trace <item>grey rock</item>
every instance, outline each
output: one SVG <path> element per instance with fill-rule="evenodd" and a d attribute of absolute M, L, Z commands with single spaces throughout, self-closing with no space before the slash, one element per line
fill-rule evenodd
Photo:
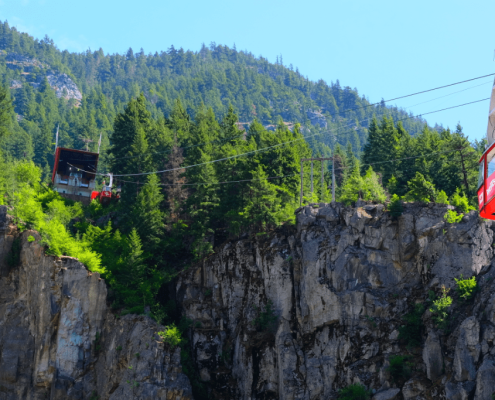
<path fill-rule="evenodd" d="M 372 398 L 372 400 L 393 400 L 398 399 L 398 396 L 400 392 L 400 389 L 396 388 L 392 388 L 376 393 Z"/>
<path fill-rule="evenodd" d="M 493 358 L 486 358 L 481 365 L 478 371 L 476 381 L 476 390 L 474 400 L 491 400 L 495 391 L 495 362 Z"/>
<path fill-rule="evenodd" d="M 148 317 L 128 315 L 117 320 L 107 308 L 107 291 L 105 283 L 96 273 L 91 274 L 78 260 L 69 257 L 57 258 L 45 255 L 39 234 L 34 231 L 26 231 L 20 235 L 20 263 L 0 276 L 0 400 L 8 400 L 49 398 L 53 400 L 89 398 L 91 394 L 97 394 L 103 399 L 124 399 L 129 398 L 154 399 L 159 398 L 192 399 L 191 387 L 187 377 L 181 373 L 180 348 L 171 349 L 161 342 L 155 333 L 162 328 Z M 8 238 L 19 234 L 8 223 L 4 206 L 0 206 L 0 261 L 5 258 L 5 251 L 10 251 Z M 28 241 L 29 236 L 34 237 L 35 241 Z"/>
<path fill-rule="evenodd" d="M 435 381 L 443 375 L 443 369 L 444 367 L 442 351 L 440 341 L 437 332 L 433 330 L 428 333 L 428 336 L 423 349 L 423 360 L 426 366 L 427 370 L 427 376 L 429 380 Z"/>
<path fill-rule="evenodd" d="M 426 207 L 415 204 L 405 204 L 403 216 L 393 221 L 382 205 L 362 203 L 356 209 L 336 203 L 302 207 L 297 212 L 297 228 L 290 232 L 276 232 L 267 240 L 255 242 L 246 238 L 220 246 L 214 255 L 201 264 L 181 274 L 176 285 L 177 300 L 187 317 L 203 324 L 200 329 L 192 329 L 194 362 L 199 372 L 206 368 L 211 378 L 208 384 L 219 393 L 238 393 L 229 398 L 242 399 L 260 398 L 299 399 L 304 400 L 334 398 L 335 392 L 354 382 L 361 382 L 371 388 L 381 388 L 375 396 L 383 393 L 406 398 L 437 398 L 445 389 L 444 361 L 448 375 L 453 367 L 451 360 L 456 352 L 459 359 L 469 359 L 476 365 L 476 334 L 479 342 L 479 323 L 465 321 L 456 351 L 456 340 L 445 343 L 446 361 L 432 323 L 427 320 L 429 334 L 423 350 L 424 365 L 417 365 L 418 376 L 407 382 L 402 393 L 391 387 L 392 380 L 387 369 L 390 356 L 404 351 L 397 335 L 404 316 L 416 302 L 425 301 L 430 285 L 445 285 L 451 289 L 460 273 L 471 277 L 492 263 L 493 226 L 476 218 L 449 227 L 448 235 L 443 234 L 446 206 L 432 204 Z M 257 332 L 252 325 L 257 310 L 272 301 L 278 323 L 268 332 Z M 213 371 L 220 371 L 231 379 L 228 384 L 218 384 L 213 377 Z M 227 366 L 217 354 L 230 348 L 232 357 Z M 207 303 L 199 294 L 210 288 L 215 293 Z M 490 352 L 494 345 L 487 339 Z"/>
<path fill-rule="evenodd" d="M 460 381 L 472 380 L 476 379 L 476 367 L 480 354 L 481 348 L 479 338 L 480 340 L 480 328 L 479 321 L 473 316 L 464 320 L 461 325 L 458 339 L 456 343 L 454 359 L 454 364 L 455 380 Z"/>
<path fill-rule="evenodd" d="M 402 394 L 405 400 L 413 399 L 425 392 L 428 386 L 428 383 L 421 379 L 416 378 L 412 378 L 405 383 L 402 389 Z"/>
<path fill-rule="evenodd" d="M 457 382 L 459 383 L 452 382 L 448 382 L 445 387 L 445 392 L 447 400 L 468 400 L 476 385 L 474 381 L 467 381 L 465 382 Z"/>
<path fill-rule="evenodd" d="M 317 125 L 323 128 L 327 128 L 327 122 L 326 118 L 321 112 L 321 111 L 308 110 L 307 112 L 307 116 L 309 119 L 312 125 L 317 126 Z"/>
<path fill-rule="evenodd" d="M 492 273 L 493 251 L 493 224 L 470 214 L 466 221 L 446 227 L 443 217 L 448 206 L 404 203 L 404 213 L 394 221 L 383 206 L 361 202 L 356 209 L 337 203 L 301 207 L 297 214 L 297 228 L 285 227 L 264 238 L 249 239 L 247 235 L 219 246 L 211 256 L 180 274 L 175 282 L 175 296 L 183 316 L 196 322 L 188 332 L 192 360 L 198 379 L 221 398 L 240 400 L 271 398 L 286 400 L 334 399 L 338 390 L 357 382 L 375 390 L 374 399 L 478 398 L 490 400 L 494 380 L 495 336 L 495 283 L 482 278 L 471 314 L 464 314 L 466 307 L 457 309 L 464 317 L 441 342 L 428 312 L 422 317 L 428 333 L 422 354 L 424 364 L 419 361 L 417 349 L 410 349 L 415 356 L 414 376 L 401 389 L 395 388 L 389 369 L 391 357 L 406 352 L 398 333 L 406 315 L 415 304 L 428 299 L 428 291 L 442 285 L 453 289 L 456 277 L 483 274 L 485 278 Z M 103 399 L 151 398 L 191 399 L 191 388 L 181 369 L 179 348 L 170 349 L 154 335 L 160 327 L 145 316 L 128 316 L 117 320 L 105 307 L 105 286 L 94 273 L 91 277 L 76 260 L 45 257 L 36 232 L 23 233 L 20 267 L 1 267 L 0 290 L 0 400 L 40 399 L 48 393 L 54 400 L 87 398 L 94 390 Z M 0 206 L 0 264 L 15 235 Z M 253 323 L 268 302 L 272 304 L 275 323 L 259 330 Z M 100 351 L 95 353 L 96 331 L 100 336 Z M 36 236 L 36 242 L 26 242 L 27 234 Z"/>
<path fill-rule="evenodd" d="M 77 100 L 79 103 L 82 99 L 82 95 L 77 86 L 70 77 L 66 74 L 50 74 L 46 77 L 50 85 L 55 91 L 57 98 L 73 99 Z"/>

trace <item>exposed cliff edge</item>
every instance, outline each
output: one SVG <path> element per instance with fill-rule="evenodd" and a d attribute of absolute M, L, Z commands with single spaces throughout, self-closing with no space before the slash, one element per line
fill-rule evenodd
<path fill-rule="evenodd" d="M 210 389 L 213 398 L 232 399 L 336 399 L 338 390 L 358 381 L 372 390 L 376 400 L 407 399 L 463 399 L 490 400 L 495 392 L 495 269 L 492 265 L 494 236 L 492 222 L 480 219 L 476 212 L 471 212 L 458 224 L 447 224 L 443 218 L 449 206 L 405 204 L 404 214 L 394 221 L 381 205 L 365 205 L 355 208 L 346 208 L 338 204 L 321 204 L 300 209 L 297 218 L 297 229 L 282 229 L 270 236 L 249 238 L 225 244 L 199 266 L 183 273 L 177 284 L 177 298 L 186 316 L 197 323 L 190 333 L 194 357 L 200 377 Z M 454 302 L 450 308 L 448 327 L 438 329 L 429 310 L 433 294 L 438 295 L 442 284 L 451 289 L 461 274 L 466 278 L 476 275 L 479 289 L 472 302 L 463 302 L 451 291 Z M 419 345 L 407 346 L 399 337 L 399 328 L 405 324 L 404 317 L 413 310 L 416 303 L 427 305 L 419 320 L 421 337 Z M 398 372 L 391 376 L 390 361 L 396 355 L 405 356 Z M 276 322 L 270 326 L 271 316 L 277 316 Z M 272 304 L 274 313 L 265 307 Z"/>
<path fill-rule="evenodd" d="M 117 319 L 109 312 L 106 301 L 107 289 L 103 280 L 96 274 L 91 274 L 79 261 L 69 258 L 57 258 L 44 255 L 44 250 L 37 232 L 29 231 L 19 234 L 9 222 L 5 206 L 0 206 L 0 400 L 40 399 L 185 399 L 192 399 L 191 388 L 188 378 L 181 372 L 180 349 L 170 349 L 158 340 L 156 333 L 159 327 L 155 322 L 144 316 L 128 315 Z"/>
<path fill-rule="evenodd" d="M 491 400 L 495 390 L 495 311 L 494 224 L 471 212 L 458 224 L 447 224 L 443 218 L 449 206 L 405 204 L 404 214 L 394 221 L 381 205 L 362 204 L 356 208 L 322 204 L 299 209 L 296 227 L 225 243 L 199 265 L 182 273 L 176 283 L 176 299 L 186 317 L 193 321 L 189 333 L 194 363 L 206 394 L 215 399 L 336 399 L 338 390 L 358 381 L 372 390 L 374 400 L 411 399 Z M 91 275 L 76 259 L 45 257 L 36 232 L 24 232 L 16 242 L 4 208 L 0 206 L 0 400 L 27 399 L 192 399 L 190 383 L 181 371 L 179 350 L 171 351 L 156 339 L 157 325 L 148 318 L 129 315 L 117 320 L 106 308 L 106 286 L 96 274 Z M 448 323 L 440 330 L 429 309 L 434 296 L 440 295 L 442 285 L 452 289 L 458 277 L 476 276 L 479 288 L 472 301 L 463 301 L 451 290 L 454 301 L 449 310 Z M 425 306 L 419 317 L 419 343 L 409 344 L 398 336 L 406 314 L 411 313 L 417 303 Z M 404 355 L 404 368 L 394 374 L 390 367 L 391 359 Z"/>

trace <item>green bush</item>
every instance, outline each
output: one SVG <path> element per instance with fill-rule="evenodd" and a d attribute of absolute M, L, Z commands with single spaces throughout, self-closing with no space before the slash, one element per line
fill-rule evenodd
<path fill-rule="evenodd" d="M 448 320 L 447 321 L 448 315 L 448 310 L 452 303 L 452 298 L 447 295 L 449 290 L 442 286 L 442 296 L 433 301 L 433 305 L 430 311 L 433 315 L 433 318 L 437 326 L 442 329 L 446 327 Z"/>
<path fill-rule="evenodd" d="M 182 341 L 182 336 L 181 332 L 177 326 L 174 325 L 176 324 L 172 324 L 166 327 L 165 331 L 157 332 L 158 335 L 167 343 L 171 346 L 174 347 L 179 345 Z"/>
<path fill-rule="evenodd" d="M 404 356 L 398 355 L 391 358 L 389 367 L 387 369 L 392 379 L 396 383 L 403 382 L 410 378 L 412 371 L 413 363 L 409 362 L 410 356 Z"/>
<path fill-rule="evenodd" d="M 400 198 L 397 194 L 394 194 L 391 199 L 389 206 L 388 204 L 388 209 L 390 213 L 393 218 L 398 218 L 401 214 L 402 216 L 403 208 L 402 202 Z"/>
<path fill-rule="evenodd" d="M 370 390 L 366 389 L 365 385 L 359 384 L 352 384 L 345 388 L 340 390 L 338 393 L 338 400 L 366 400 L 370 399 L 372 394 Z"/>
<path fill-rule="evenodd" d="M 456 282 L 457 285 L 456 290 L 460 297 L 465 300 L 470 300 L 473 296 L 474 295 L 477 288 L 477 284 L 475 276 L 472 277 L 468 279 L 463 279 L 463 278 L 462 274 L 459 279 L 454 278 Z"/>
<path fill-rule="evenodd" d="M 415 305 L 413 311 L 405 315 L 403 319 L 406 324 L 399 328 L 399 339 L 406 342 L 407 346 L 414 347 L 420 346 L 422 342 L 422 334 L 424 327 L 422 316 L 424 312 L 425 308 L 423 304 L 419 303 Z"/>
<path fill-rule="evenodd" d="M 464 215 L 462 214 L 458 215 L 456 211 L 452 210 L 448 210 L 446 214 L 444 215 L 444 219 L 449 223 L 459 223 L 462 219 Z"/>
<path fill-rule="evenodd" d="M 473 210 L 477 209 L 474 207 L 469 205 L 469 201 L 467 197 L 465 195 L 461 195 L 460 189 L 458 188 L 455 193 L 451 196 L 451 204 L 457 208 L 463 213 L 467 213 L 472 210 Z"/>
<path fill-rule="evenodd" d="M 31 235 L 29 235 L 27 239 L 28 242 L 34 242 L 35 240 L 35 238 Z"/>
<path fill-rule="evenodd" d="M 448 197 L 444 190 L 442 190 L 438 192 L 436 197 L 435 200 L 436 203 L 449 205 Z"/>
<path fill-rule="evenodd" d="M 73 218 L 82 216 L 82 208 L 80 204 L 62 198 L 59 194 L 40 185 L 41 175 L 41 170 L 31 162 L 20 161 L 7 164 L 6 169 L 0 171 L 6 183 L 0 192 L 0 196 L 13 208 L 14 221 L 22 231 L 29 227 L 36 230 L 41 234 L 41 243 L 47 246 L 47 254 L 58 256 L 65 255 L 77 258 L 88 267 L 90 271 L 103 274 L 107 271 L 102 266 L 99 254 L 91 250 L 87 244 L 71 235 L 67 228 L 69 221 Z"/>
<path fill-rule="evenodd" d="M 408 186 L 409 190 L 406 194 L 406 199 L 408 200 L 424 202 L 429 202 L 436 198 L 436 192 L 434 184 L 426 180 L 424 176 L 417 171 L 415 177 L 408 182 Z"/>

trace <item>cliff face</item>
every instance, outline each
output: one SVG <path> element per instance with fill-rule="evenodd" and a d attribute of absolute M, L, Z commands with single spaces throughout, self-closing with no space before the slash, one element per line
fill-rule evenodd
<path fill-rule="evenodd" d="M 160 328 L 148 317 L 130 315 L 117 319 L 109 312 L 106 301 L 107 292 L 106 285 L 97 274 L 91 274 L 78 260 L 45 256 L 38 232 L 26 231 L 20 235 L 9 222 L 5 206 L 0 206 L 0 400 L 37 399 L 175 399 L 192 399 L 191 390 L 188 378 L 181 373 L 180 358 L 180 349 L 170 349 L 158 340 L 156 333 Z"/>
<path fill-rule="evenodd" d="M 490 400 L 495 392 L 495 270 L 492 266 L 494 237 L 491 221 L 480 220 L 476 212 L 470 212 L 460 224 L 448 225 L 443 218 L 449 206 L 406 204 L 403 215 L 394 221 L 381 205 L 363 205 L 354 209 L 322 204 L 317 207 L 305 207 L 298 212 L 297 230 L 280 230 L 270 236 L 241 240 L 226 244 L 200 266 L 189 270 L 181 276 L 177 284 L 177 298 L 186 316 L 195 322 L 190 334 L 195 362 L 201 378 L 210 389 L 214 398 L 234 399 L 334 399 L 338 390 L 352 383 L 362 383 L 374 391 L 374 399 L 461 399 Z M 445 329 L 438 329 L 429 310 L 433 298 L 441 293 L 440 287 L 455 288 L 455 280 L 462 275 L 466 278 L 476 275 L 479 289 L 473 301 L 462 302 L 452 289 L 449 293 L 454 299 Z M 399 338 L 399 328 L 405 324 L 404 318 L 418 303 L 423 304 L 426 311 L 420 314 L 419 344 L 408 346 Z M 406 356 L 398 370 L 390 369 L 390 361 L 397 355 Z"/>
<path fill-rule="evenodd" d="M 201 264 L 182 273 L 176 284 L 176 297 L 184 315 L 192 321 L 189 337 L 195 366 L 206 393 L 217 399 L 336 399 L 338 390 L 352 383 L 362 383 L 373 390 L 375 400 L 414 399 L 491 400 L 495 390 L 495 310 L 494 225 L 471 212 L 458 224 L 449 225 L 443 220 L 448 206 L 406 204 L 403 215 L 394 221 L 381 205 L 363 205 L 353 208 L 323 204 L 299 209 L 296 228 L 282 228 L 270 234 L 226 243 Z M 192 399 L 189 381 L 181 372 L 179 349 L 172 350 L 156 340 L 157 325 L 147 317 L 128 315 L 117 320 L 107 309 L 105 283 L 95 274 L 91 275 L 76 259 L 45 257 L 37 232 L 25 232 L 15 240 L 16 233 L 5 214 L 5 207 L 0 207 L 0 400 L 29 399 Z M 442 287 L 455 288 L 454 278 L 465 277 L 477 276 L 478 289 L 473 300 L 464 302 L 451 290 L 454 301 L 449 310 L 448 323 L 440 330 L 429 309 Z M 405 342 L 398 332 L 418 303 L 424 307 L 416 322 L 405 330 L 417 330 L 417 343 Z"/>

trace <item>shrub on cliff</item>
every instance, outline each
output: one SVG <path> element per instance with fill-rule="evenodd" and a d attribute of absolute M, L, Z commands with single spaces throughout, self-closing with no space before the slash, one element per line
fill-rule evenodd
<path fill-rule="evenodd" d="M 447 194 L 442 190 L 440 190 L 437 194 L 435 200 L 436 203 L 440 204 L 444 204 L 448 205 L 451 203 L 449 203 Z"/>
<path fill-rule="evenodd" d="M 372 394 L 370 390 L 366 389 L 365 385 L 359 384 L 352 384 L 345 388 L 340 390 L 338 393 L 338 400 L 366 400 L 370 399 Z"/>
<path fill-rule="evenodd" d="M 459 188 L 457 188 L 456 192 L 452 195 L 450 200 L 451 204 L 461 211 L 463 213 L 467 213 L 472 210 L 475 210 L 476 208 L 470 205 L 469 206 L 469 201 L 467 197 L 463 194 L 462 195 Z"/>
<path fill-rule="evenodd" d="M 417 347 L 421 345 L 422 339 L 422 334 L 424 327 L 422 319 L 423 314 L 425 309 L 423 304 L 419 303 L 414 305 L 414 309 L 403 317 L 405 324 L 399 328 L 399 339 L 405 342 L 408 346 L 413 347 Z"/>
<path fill-rule="evenodd" d="M 13 214 L 14 220 L 21 230 L 34 229 L 40 232 L 43 244 L 47 246 L 47 254 L 58 256 L 65 255 L 77 258 L 93 272 L 105 273 L 105 269 L 101 264 L 100 256 L 94 252 L 82 241 L 72 236 L 66 227 L 71 219 L 82 215 L 82 209 L 80 204 L 72 202 L 63 198 L 57 193 L 41 185 L 41 169 L 31 162 L 19 161 L 4 164 L 4 168 L 0 172 L 4 184 L 0 191 L 0 198 L 9 205 L 13 207 Z"/>
<path fill-rule="evenodd" d="M 448 210 L 446 214 L 444 215 L 444 219 L 445 219 L 447 223 L 459 223 L 462 219 L 464 215 L 465 214 L 458 214 L 456 211 L 452 210 Z"/>
<path fill-rule="evenodd" d="M 273 307 L 273 303 L 270 299 L 263 309 L 255 308 L 258 315 L 251 323 L 260 331 L 267 331 L 275 328 L 278 318 Z"/>
<path fill-rule="evenodd" d="M 411 377 L 413 364 L 409 362 L 410 356 L 404 356 L 398 355 L 390 358 L 390 364 L 387 369 L 392 379 L 396 383 L 404 382 Z"/>
<path fill-rule="evenodd" d="M 179 329 L 175 324 L 171 324 L 171 325 L 165 327 L 165 330 L 157 333 L 163 340 L 163 341 L 167 343 L 172 347 L 179 346 L 182 341 L 182 337 L 181 333 Z"/>
<path fill-rule="evenodd" d="M 460 298 L 464 300 L 469 300 L 473 297 L 475 293 L 477 288 L 477 284 L 475 275 L 468 279 L 463 279 L 462 274 L 459 279 L 455 278 L 456 284 L 457 285 L 456 290 Z"/>
<path fill-rule="evenodd" d="M 447 295 L 450 290 L 442 286 L 442 295 L 433 301 L 433 305 L 430 309 L 431 314 L 432 312 L 433 319 L 436 324 L 440 329 L 444 329 L 447 327 L 448 319 L 448 310 L 452 303 L 452 298 Z"/>

